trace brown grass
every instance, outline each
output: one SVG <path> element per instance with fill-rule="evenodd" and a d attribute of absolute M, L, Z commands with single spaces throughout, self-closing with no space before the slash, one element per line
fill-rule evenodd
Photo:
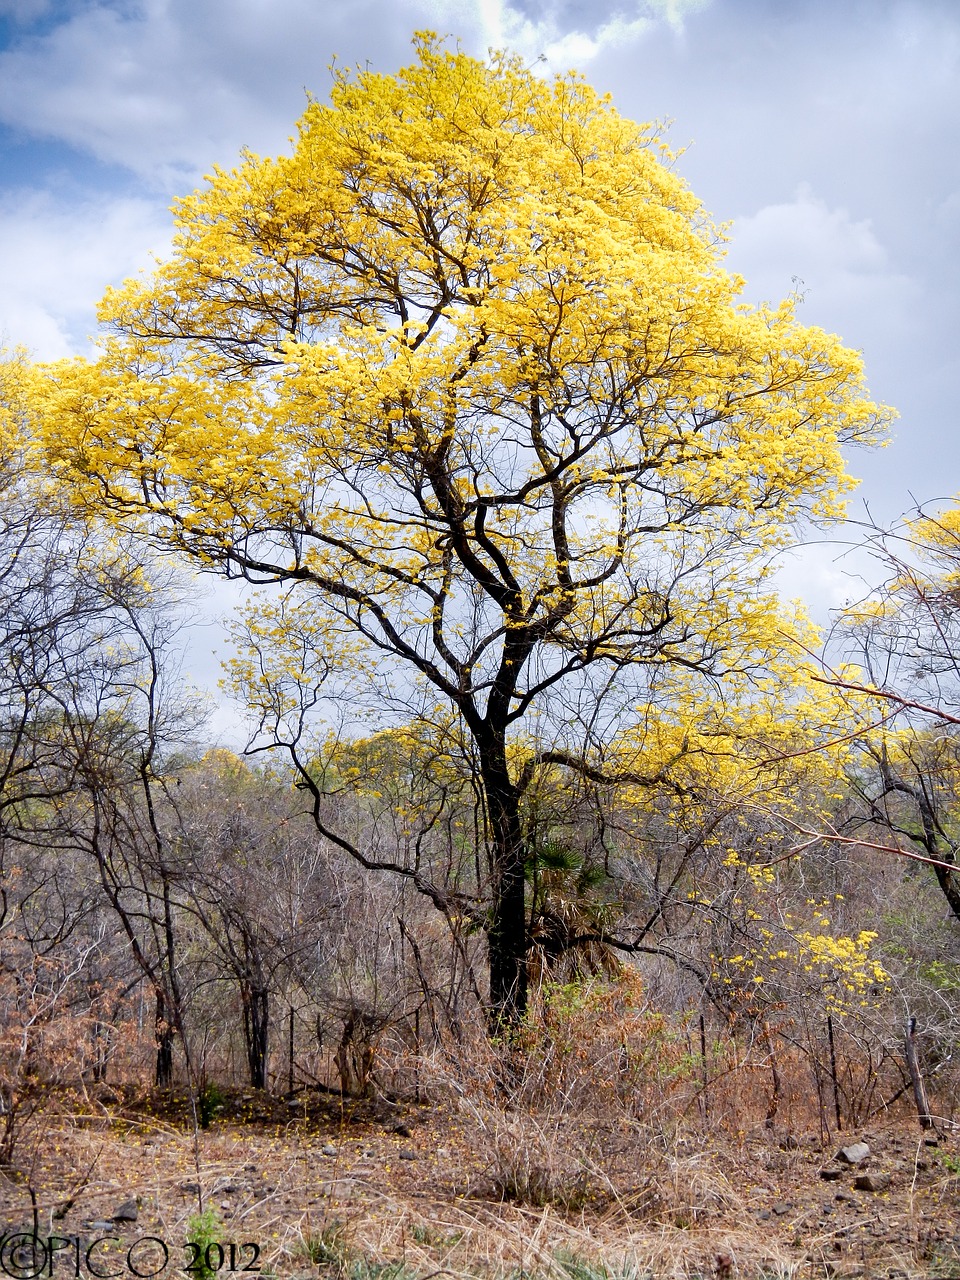
<path fill-rule="evenodd" d="M 186 1090 L 165 1094 L 126 1088 L 50 1092 L 21 1134 L 14 1167 L 0 1177 L 2 1226 L 29 1229 L 35 1212 L 40 1235 L 156 1235 L 167 1241 L 179 1267 L 192 1219 L 201 1208 L 217 1212 L 223 1243 L 257 1242 L 265 1270 L 276 1277 L 395 1280 L 443 1276 L 559 1280 L 812 1279 L 862 1269 L 866 1275 L 960 1276 L 960 1152 L 945 1125 L 940 1147 L 928 1147 L 905 1098 L 842 1136 L 833 1130 L 831 1108 L 816 1093 L 808 1055 L 785 1040 L 777 1046 L 777 1107 L 771 1115 L 774 1077 L 765 1048 L 717 1037 L 706 1064 L 682 1019 L 673 1024 L 621 990 L 562 994 L 565 1005 L 546 1006 L 510 1045 L 491 1045 L 479 1026 L 415 1059 L 401 1047 L 381 1050 L 377 1096 L 359 1103 L 310 1089 L 291 1100 L 239 1088 L 225 1089 L 223 1113 L 199 1131 Z M 865 1137 L 874 1151 L 869 1169 L 890 1176 L 883 1193 L 855 1192 L 853 1170 L 834 1183 L 819 1177 L 843 1139 Z M 108 1232 L 86 1224 L 108 1221 L 118 1205 L 135 1194 L 141 1203 L 137 1225 Z M 881 1099 L 895 1092 L 896 1079 L 878 1078 L 870 1087 Z"/>
<path fill-rule="evenodd" d="M 690 1123 L 665 1141 L 661 1126 L 634 1119 L 535 1113 L 448 1097 L 401 1109 L 410 1136 L 396 1133 L 397 1112 L 366 1105 L 344 1111 L 319 1099 L 306 1116 L 280 1121 L 288 1110 L 282 1101 L 242 1092 L 230 1095 L 230 1115 L 195 1135 L 175 1102 L 148 1097 L 71 1114 L 48 1108 L 18 1176 L 1 1183 L 3 1223 L 11 1228 L 29 1224 L 35 1190 L 41 1234 L 91 1233 L 85 1222 L 108 1219 L 118 1204 L 135 1193 L 141 1200 L 140 1219 L 123 1237 L 154 1233 L 179 1246 L 201 1201 L 222 1217 L 224 1242 L 257 1241 L 266 1269 L 280 1277 L 322 1276 L 372 1280 L 388 1265 L 395 1279 L 443 1275 L 586 1280 L 647 1277 L 814 1277 L 868 1264 L 867 1275 L 884 1275 L 896 1265 L 908 1276 L 960 1274 L 951 1239 L 960 1227 L 960 1179 L 951 1170 L 956 1147 L 927 1148 L 907 1118 L 867 1137 L 882 1156 L 871 1167 L 900 1168 L 888 1196 L 854 1196 L 856 1205 L 833 1201 L 852 1181 L 824 1184 L 817 1171 L 836 1149 L 836 1137 L 823 1149 L 816 1134 L 783 1135 L 760 1127 L 733 1136 Z M 837 1206 L 823 1219 L 825 1201 Z"/>

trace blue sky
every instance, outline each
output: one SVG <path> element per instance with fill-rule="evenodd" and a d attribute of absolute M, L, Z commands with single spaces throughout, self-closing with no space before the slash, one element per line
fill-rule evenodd
<path fill-rule="evenodd" d="M 852 456 L 850 469 L 864 481 L 853 508 L 888 520 L 917 502 L 946 498 L 960 491 L 960 355 L 960 6 L 953 0 L 624 0 L 622 6 L 577 0 L 16 0 L 0 0 L 0 337 L 49 358 L 87 350 L 96 301 L 107 285 L 149 266 L 169 246 L 171 198 L 196 187 L 213 165 L 231 166 L 244 144 L 264 155 L 283 151 L 308 92 L 325 96 L 331 60 L 391 71 L 409 59 L 411 32 L 425 26 L 458 38 L 470 53 L 508 45 L 548 71 L 576 66 L 632 118 L 667 120 L 680 171 L 717 220 L 731 223 L 730 264 L 746 276 L 748 299 L 777 299 L 801 281 L 804 319 L 832 330 L 863 351 L 872 390 L 901 411 L 894 442 L 882 452 Z M 857 593 L 834 549 L 809 550 L 788 572 L 789 585 L 820 609 Z"/>

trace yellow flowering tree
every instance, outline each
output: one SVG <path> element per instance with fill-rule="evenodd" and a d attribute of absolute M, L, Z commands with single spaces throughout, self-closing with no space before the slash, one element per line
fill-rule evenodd
<path fill-rule="evenodd" d="M 47 458 L 85 500 L 216 572 L 284 586 L 259 621 L 246 686 L 266 728 L 310 708 L 297 674 L 366 705 L 428 721 L 446 706 L 469 750 L 485 812 L 490 878 L 476 893 L 486 901 L 491 1006 L 509 1019 L 524 1009 L 528 942 L 521 795 L 542 762 L 603 770 L 603 741 L 657 702 L 659 680 L 679 668 L 712 689 L 765 668 L 787 629 L 768 581 L 771 552 L 788 541 L 797 522 L 835 517 L 845 487 L 841 444 L 874 439 L 884 416 L 866 395 L 859 358 L 835 337 L 797 323 L 792 302 L 752 309 L 739 300 L 740 281 L 722 268 L 722 236 L 672 168 L 670 155 L 651 129 L 625 120 L 574 73 L 547 82 L 504 53 L 483 64 L 426 36 L 416 39 L 416 62 L 396 75 L 337 71 L 329 104 L 309 104 L 290 155 L 215 171 L 204 189 L 178 202 L 174 255 L 150 278 L 107 293 L 101 312 L 107 331 L 98 360 L 51 366 L 35 378 L 36 420 Z M 634 785 L 660 786 L 660 769 Z M 510 743 L 529 743 L 520 761 Z"/>

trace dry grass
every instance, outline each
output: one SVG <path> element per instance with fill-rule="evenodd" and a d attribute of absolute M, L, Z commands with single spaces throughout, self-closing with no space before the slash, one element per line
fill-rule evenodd
<path fill-rule="evenodd" d="M 439 1104 L 404 1112 L 411 1134 L 401 1137 L 371 1115 L 334 1125 L 330 1117 L 264 1124 L 225 1120 L 198 1134 L 145 1113 L 51 1116 L 23 1170 L 37 1194 L 41 1234 L 91 1233 L 83 1223 L 105 1219 L 132 1193 L 140 1197 L 140 1220 L 128 1235 L 153 1234 L 179 1245 L 201 1201 L 219 1214 L 224 1242 L 258 1241 L 264 1269 L 278 1277 L 326 1276 L 331 1280 L 407 1280 L 439 1276 L 558 1280 L 662 1280 L 720 1277 L 724 1280 L 810 1280 L 859 1257 L 851 1236 L 868 1243 L 880 1212 L 894 1213 L 893 1202 L 870 1201 L 821 1227 L 809 1208 L 833 1193 L 816 1176 L 825 1153 L 813 1148 L 784 1152 L 770 1133 L 747 1135 L 738 1144 L 689 1132 L 666 1144 L 657 1128 L 623 1120 L 602 1130 L 574 1117 L 538 1117 L 488 1105 L 486 1110 Z M 960 1198 L 949 1158 L 940 1168 L 916 1172 L 902 1184 L 903 1231 L 914 1230 L 911 1242 L 886 1250 L 883 1268 L 866 1274 L 885 1276 L 895 1253 L 905 1275 L 930 1276 L 934 1257 L 940 1274 L 950 1275 L 948 1244 L 922 1237 L 922 1223 L 936 1221 L 953 1233 L 960 1227 Z M 1 1188 L 6 1226 L 27 1224 L 32 1210 L 26 1181 L 8 1182 Z M 770 1215 L 779 1200 L 789 1201 L 789 1212 Z"/>
<path fill-rule="evenodd" d="M 396 1075 L 416 1079 L 421 1101 L 342 1106 L 328 1094 L 305 1095 L 307 1107 L 243 1090 L 226 1091 L 224 1112 L 204 1131 L 193 1129 L 185 1098 L 104 1093 L 97 1098 L 51 1098 L 21 1137 L 17 1178 L 0 1179 L 3 1226 L 30 1226 L 35 1194 L 40 1234 L 89 1234 L 131 1196 L 140 1198 L 140 1220 L 125 1234 L 161 1236 L 180 1265 L 192 1218 L 202 1209 L 216 1212 L 223 1244 L 256 1242 L 268 1276 L 335 1280 L 410 1280 L 444 1276 L 498 1280 L 816 1280 L 860 1265 L 879 1278 L 897 1266 L 904 1276 L 960 1275 L 960 1196 L 956 1145 L 931 1154 L 905 1108 L 887 1131 L 868 1134 L 892 1180 L 889 1193 L 872 1198 L 852 1195 L 852 1176 L 842 1185 L 821 1181 L 818 1171 L 839 1146 L 810 1090 L 808 1065 L 783 1053 L 779 1064 L 782 1093 L 776 1126 L 766 1126 L 771 1077 L 764 1059 L 739 1058 L 733 1045 L 711 1056 L 709 1095 L 703 1092 L 702 1059 L 690 1052 L 687 1037 L 644 1010 L 608 1003 L 549 1010 L 523 1042 L 493 1047 L 481 1032 L 415 1061 L 397 1059 Z"/>

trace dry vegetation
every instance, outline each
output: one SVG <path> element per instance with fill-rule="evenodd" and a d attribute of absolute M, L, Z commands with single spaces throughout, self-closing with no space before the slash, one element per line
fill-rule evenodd
<path fill-rule="evenodd" d="M 821 1133 L 816 1110 L 793 1101 L 774 1128 L 761 1121 L 768 1099 L 761 1073 L 745 1064 L 708 1089 L 712 1115 L 703 1118 L 704 1095 L 690 1082 L 683 1091 L 687 1105 L 653 1116 L 590 1101 L 589 1079 L 576 1101 L 532 1104 L 535 1068 L 521 1053 L 526 1106 L 502 1089 L 454 1087 L 437 1058 L 416 1064 L 421 1102 L 411 1092 L 360 1102 L 301 1088 L 292 1099 L 241 1089 L 207 1091 L 208 1129 L 194 1127 L 190 1093 L 108 1088 L 48 1099 L 23 1136 L 19 1170 L 3 1181 L 3 1220 L 9 1230 L 32 1230 L 34 1210 L 40 1236 L 119 1237 L 100 1259 L 146 1235 L 162 1237 L 182 1267 L 184 1239 L 196 1239 L 199 1208 L 209 1213 L 207 1240 L 260 1243 L 263 1271 L 281 1276 L 420 1277 L 441 1274 L 456 1276 L 645 1277 L 956 1276 L 960 1271 L 960 1147 L 947 1124 L 925 1134 L 902 1106 L 855 1131 L 872 1149 L 865 1165 L 826 1182 L 820 1172 L 851 1134 Z M 119 1205 L 135 1196 L 139 1204 L 137 1223 L 110 1222 Z M 881 1191 L 854 1189 L 864 1170 L 886 1180 Z M 415 1064 L 394 1062 L 398 1079 Z"/>
<path fill-rule="evenodd" d="M 591 850 L 587 802 L 570 791 L 550 808 L 552 845 L 541 835 L 529 874 L 531 1006 L 511 1027 L 486 1022 L 483 933 L 453 905 L 443 912 L 399 878 L 365 870 L 318 835 L 291 780 L 218 752 L 171 761 L 164 775 L 137 792 L 134 775 L 94 775 L 89 795 L 116 802 L 108 835 L 91 828 L 81 786 L 35 810 L 35 825 L 7 833 L 2 970 L 0 1154 L 4 1228 L 85 1241 L 116 1235 L 121 1254 L 144 1235 L 168 1241 L 181 1268 L 187 1239 L 227 1247 L 223 1270 L 253 1259 L 228 1250 L 255 1241 L 265 1270 L 278 1276 L 403 1280 L 441 1275 L 586 1280 L 608 1277 L 960 1276 L 960 1149 L 955 1138 L 957 971 L 955 930 L 934 877 L 904 861 L 825 842 L 802 859 L 750 860 L 772 835 L 750 812 L 721 812 L 710 828 L 722 848 L 689 837 L 683 805 L 606 808 L 607 838 L 616 831 L 617 857 Z M 342 761 L 366 760 L 358 785 L 334 800 L 368 847 L 399 847 L 406 788 L 426 787 L 430 777 L 385 750 L 374 779 L 370 747 L 343 747 Z M 616 912 L 621 930 L 655 916 L 644 949 L 624 960 L 600 937 L 588 947 L 554 949 L 561 933 Z M 466 881 L 463 826 L 427 824 L 419 852 L 449 889 Z M 919 1067 L 929 1087 L 934 1126 L 921 1129 L 903 1050 L 904 1015 L 916 1018 Z M 869 1160 L 845 1170 L 833 1158 L 853 1138 L 870 1145 Z M 113 1219 L 131 1198 L 139 1202 L 136 1222 Z"/>
<path fill-rule="evenodd" d="M 600 1280 L 604 1277 L 960 1276 L 960 1148 L 955 1137 L 956 931 L 929 872 L 869 850 L 821 848 L 758 870 L 748 851 L 770 835 L 741 812 L 714 822 L 728 855 L 682 838 L 683 809 L 606 810 L 622 853 L 590 879 L 569 847 L 589 848 L 588 825 L 572 794 L 551 809 L 555 841 L 530 870 L 532 1002 L 524 1019 L 492 1036 L 483 999 L 484 935 L 452 909 L 445 913 L 396 878 L 365 870 L 317 835 L 290 780 L 217 752 L 180 760 L 150 789 L 153 842 L 144 838 L 142 793 L 128 787 L 109 842 L 94 844 L 76 793 L 6 845 L 7 918 L 2 940 L 2 1221 L 4 1228 L 85 1241 L 116 1235 L 121 1255 L 142 1236 L 162 1237 L 182 1268 L 186 1239 L 226 1246 L 224 1269 L 253 1260 L 228 1250 L 255 1241 L 271 1275 L 366 1280 L 461 1276 Z M 378 779 L 337 800 L 368 844 L 387 845 L 411 775 L 389 754 Z M 601 942 L 551 955 L 549 921 L 650 919 L 647 949 L 625 961 Z M 448 884 L 463 883 L 456 828 L 431 827 L 421 849 Z M 935 1124 L 921 1129 L 904 1055 L 903 1020 L 917 1018 L 916 1046 Z M 837 1166 L 835 1152 L 856 1138 L 872 1154 L 858 1167 Z M 113 1219 L 132 1198 L 139 1202 L 136 1222 Z"/>

